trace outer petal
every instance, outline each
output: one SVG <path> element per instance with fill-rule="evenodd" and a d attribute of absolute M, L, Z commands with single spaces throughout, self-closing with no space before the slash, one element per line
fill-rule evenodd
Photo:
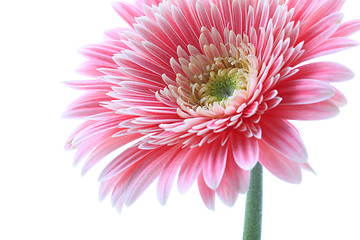
<path fill-rule="evenodd" d="M 335 92 L 335 94 L 332 98 L 328 99 L 337 106 L 340 107 L 341 107 L 345 105 L 346 105 L 347 101 L 345 97 L 338 89 L 334 88 Z"/>
<path fill-rule="evenodd" d="M 234 159 L 232 154 L 229 154 L 225 171 L 223 179 L 226 179 L 231 186 L 236 192 L 245 193 L 247 192 L 249 186 L 250 178 L 250 171 L 241 169 L 236 163 Z"/>
<path fill-rule="evenodd" d="M 215 141 L 209 145 L 206 145 L 203 147 L 207 147 L 206 152 L 204 156 L 204 161 L 203 174 L 205 183 L 212 189 L 215 190 L 219 185 L 223 176 L 225 169 L 228 151 L 228 145 L 222 146 L 220 141 Z"/>
<path fill-rule="evenodd" d="M 289 81 L 283 84 L 278 88 L 279 96 L 283 98 L 281 104 L 286 105 L 291 105 L 308 104 L 320 102 L 328 99 L 334 95 L 335 91 L 328 83 L 320 81 L 315 80 L 303 79 L 299 79 L 297 80 Z"/>
<path fill-rule="evenodd" d="M 149 6 L 153 5 L 157 5 L 163 1 L 161 0 L 137 0 L 136 3 L 137 1 L 137 5 L 141 6 L 141 4 L 142 2 L 147 5 Z"/>
<path fill-rule="evenodd" d="M 292 183 L 300 183 L 302 177 L 300 164 L 290 160 L 285 157 L 278 152 L 268 144 L 261 140 L 260 144 L 260 153 L 259 160 L 262 165 L 266 168 L 273 174 L 282 180 Z"/>
<path fill-rule="evenodd" d="M 271 115 L 285 119 L 298 120 L 318 120 L 327 119 L 336 116 L 339 112 L 339 108 L 331 100 L 328 100 L 318 103 L 302 105 L 280 105 L 268 112 Z"/>
<path fill-rule="evenodd" d="M 298 72 L 292 76 L 289 80 L 300 79 L 312 79 L 325 81 L 330 82 L 336 82 L 348 80 L 353 78 L 354 74 L 351 69 L 345 66 L 338 63 L 330 62 L 314 62 L 298 67 Z"/>
<path fill-rule="evenodd" d="M 177 148 L 173 147 L 164 146 L 155 150 L 151 154 L 144 158 L 140 164 L 139 164 L 129 180 L 126 187 L 125 196 L 124 201 L 127 206 L 129 206 L 137 200 L 137 199 L 147 188 L 159 175 L 166 162 L 170 161 L 174 158 L 174 154 L 176 153 Z"/>
<path fill-rule="evenodd" d="M 111 98 L 102 92 L 93 91 L 89 91 L 77 99 L 67 107 L 66 111 L 64 112 L 63 117 L 70 118 L 77 118 L 86 117 L 101 113 L 108 112 L 110 110 L 104 107 L 100 106 L 100 102 L 103 101 L 107 101 L 111 100 Z"/>
<path fill-rule="evenodd" d="M 141 137 L 142 137 L 142 135 L 138 133 L 134 133 L 132 134 L 128 134 L 124 136 L 120 137 L 111 137 L 102 142 L 99 146 L 96 147 L 86 160 L 82 170 L 82 175 L 83 175 L 87 172 L 98 162 L 103 158 L 112 152 L 130 142 Z"/>
<path fill-rule="evenodd" d="M 218 188 L 216 191 L 216 192 L 219 197 L 226 205 L 230 206 L 230 207 L 234 205 L 236 200 L 238 196 L 238 192 L 234 190 L 229 182 L 225 179 L 223 179 Z"/>
<path fill-rule="evenodd" d="M 316 173 L 312 167 L 311 167 L 309 163 L 300 163 L 300 167 L 305 170 L 309 171 L 316 175 Z"/>
<path fill-rule="evenodd" d="M 131 26 L 136 22 L 135 18 L 143 15 L 143 12 L 136 7 L 131 4 L 123 2 L 114 2 L 113 5 L 113 7 L 118 14 Z"/>
<path fill-rule="evenodd" d="M 346 37 L 351 35 L 356 32 L 360 30 L 360 20 L 358 19 L 356 20 L 354 20 L 346 22 L 341 24 L 339 28 L 334 34 L 332 37 Z"/>
<path fill-rule="evenodd" d="M 325 40 L 329 38 L 338 28 L 342 19 L 343 15 L 340 13 L 334 13 L 322 19 L 318 22 L 314 24 L 311 28 L 304 32 L 303 31 L 304 36 L 300 37 L 302 39 L 301 40 L 305 41 L 304 48 L 307 52 L 308 51 L 314 48 L 319 45 Z"/>
<path fill-rule="evenodd" d="M 169 195 L 172 184 L 175 177 L 181 165 L 187 157 L 188 153 L 188 149 L 181 149 L 180 151 L 175 154 L 174 159 L 170 159 L 166 165 L 164 167 L 160 175 L 157 187 L 157 192 L 158 198 L 161 204 L 165 204 Z"/>
<path fill-rule="evenodd" d="M 232 151 L 235 161 L 239 167 L 246 170 L 250 170 L 254 167 L 258 160 L 259 153 L 259 149 L 257 139 L 253 137 L 249 138 L 245 136 L 240 132 L 234 132 L 232 136 L 232 141 L 231 139 L 232 147 Z"/>
<path fill-rule="evenodd" d="M 79 145 L 77 149 L 77 151 L 74 157 L 74 160 L 73 165 L 75 166 L 84 158 L 96 148 L 111 138 L 111 137 L 114 133 L 114 131 L 105 131 L 105 132 L 98 134 L 95 135 L 91 138 L 87 139 L 80 144 Z"/>
<path fill-rule="evenodd" d="M 332 14 L 338 12 L 343 4 L 345 0 L 324 0 L 322 1 L 310 1 L 316 3 L 313 8 L 308 12 L 309 14 L 306 20 L 307 26 L 312 26 L 322 20 L 326 18 Z M 303 0 L 298 1 L 302 3 Z"/>
<path fill-rule="evenodd" d="M 269 117 L 263 117 L 261 122 L 261 126 L 263 131 L 262 139 L 270 146 L 289 159 L 298 162 L 307 162 L 307 153 L 304 145 L 302 141 L 301 137 L 293 125 L 286 121 L 281 119 Z"/>
<path fill-rule="evenodd" d="M 179 174 L 178 180 L 177 182 L 180 193 L 184 193 L 191 187 L 194 182 L 199 176 L 201 172 L 203 165 L 203 154 L 197 149 L 199 148 L 191 148 L 190 150 L 189 148 L 189 153 L 186 158 L 181 167 Z"/>
<path fill-rule="evenodd" d="M 78 144 L 74 144 L 74 138 L 85 129 L 89 127 L 95 123 L 95 121 L 91 120 L 87 120 L 80 124 L 71 134 L 67 140 L 65 146 L 64 145 L 65 150 L 72 150 L 79 146 Z"/>
<path fill-rule="evenodd" d="M 209 209 L 214 210 L 215 206 L 215 191 L 209 188 L 205 182 L 203 176 L 203 174 L 201 173 L 198 178 L 198 186 L 201 197 L 204 203 Z"/>
<path fill-rule="evenodd" d="M 330 38 L 323 42 L 322 44 L 315 48 L 309 51 L 308 54 L 302 56 L 301 61 L 298 63 L 303 62 L 318 57 L 323 56 L 341 51 L 347 50 L 348 49 L 360 45 L 356 41 L 351 39 L 339 37 L 335 38 Z"/>
<path fill-rule="evenodd" d="M 106 166 L 99 176 L 99 181 L 102 182 L 111 178 L 121 172 L 148 155 L 151 151 L 142 150 L 138 149 L 138 147 L 136 144 L 135 146 L 128 148 L 123 152 L 120 154 Z"/>
<path fill-rule="evenodd" d="M 107 91 L 105 92 L 111 91 L 112 84 L 105 82 L 101 80 L 94 79 L 92 80 L 84 80 L 68 81 L 63 83 L 72 88 L 80 90 L 90 90 L 103 91 Z"/>

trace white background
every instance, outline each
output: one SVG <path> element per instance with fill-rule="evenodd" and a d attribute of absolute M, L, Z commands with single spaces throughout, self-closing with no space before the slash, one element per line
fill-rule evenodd
<path fill-rule="evenodd" d="M 215 211 L 209 210 L 203 205 L 195 185 L 186 195 L 180 195 L 174 185 L 166 207 L 157 202 L 154 184 L 130 207 L 124 209 L 120 216 L 112 206 L 108 197 L 99 203 L 97 176 L 104 164 L 96 167 L 85 177 L 80 176 L 81 166 L 72 168 L 73 152 L 65 152 L 62 148 L 67 137 L 80 121 L 60 118 L 66 107 L 80 92 L 68 89 L 60 83 L 67 80 L 84 79 L 73 70 L 84 60 L 76 51 L 82 45 L 101 42 L 103 30 L 124 25 L 111 6 L 111 0 L 93 0 L 31 1 L 19 0 L 3 2 L 0 6 L 0 100 L 1 107 L 0 144 L 0 239 L 140 239 L 241 239 L 243 223 L 245 196 L 240 195 L 234 207 L 230 209 L 217 198 Z M 347 97 L 349 102 L 336 118 L 324 121 L 295 123 L 302 135 L 308 150 L 310 163 L 317 172 L 317 176 L 305 171 L 301 185 L 292 185 L 281 181 L 265 171 L 264 195 L 263 240 L 337 239 L 360 240 L 359 224 L 360 220 L 359 168 L 360 104 L 360 47 L 327 58 L 342 63 L 355 70 L 356 76 L 353 80 L 337 85 Z M 345 20 L 359 18 L 359 3 L 355 0 L 348 0 L 343 9 Z M 352 36 L 360 42 L 360 34 Z"/>

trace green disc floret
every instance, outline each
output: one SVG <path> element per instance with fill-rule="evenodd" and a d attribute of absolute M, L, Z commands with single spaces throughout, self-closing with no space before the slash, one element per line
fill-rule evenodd
<path fill-rule="evenodd" d="M 215 81 L 211 81 L 208 85 L 208 95 L 209 95 L 216 98 L 216 101 L 221 101 L 226 99 L 232 96 L 236 88 L 236 81 L 234 77 L 231 77 L 225 76 L 219 79 L 218 77 Z"/>

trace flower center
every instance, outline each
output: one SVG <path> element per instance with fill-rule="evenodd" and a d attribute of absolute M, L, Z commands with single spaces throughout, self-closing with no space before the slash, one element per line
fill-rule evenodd
<path fill-rule="evenodd" d="M 191 84 L 192 92 L 194 98 L 198 103 L 199 106 L 205 107 L 209 108 L 215 101 L 224 108 L 233 97 L 235 92 L 243 91 L 247 91 L 247 76 L 249 72 L 248 66 L 244 63 L 231 58 L 216 58 L 216 62 L 212 66 L 208 66 L 209 72 L 202 73 L 200 76 L 194 76 L 203 80 L 201 83 L 195 83 Z"/>
<path fill-rule="evenodd" d="M 207 84 L 203 84 L 203 91 L 207 91 L 209 92 L 204 92 L 205 98 L 208 97 L 210 98 L 209 101 L 220 101 L 232 96 L 236 87 L 236 83 L 234 77 L 228 76 L 218 78 L 217 79 L 215 75 L 215 78 L 211 80 L 212 81 Z"/>
<path fill-rule="evenodd" d="M 170 85 L 162 93 L 178 104 L 177 112 L 180 117 L 187 118 L 190 116 L 203 116 L 215 118 L 236 113 L 248 100 L 253 93 L 258 83 L 258 74 L 259 66 L 255 51 L 255 46 L 249 42 L 248 36 L 244 34 L 240 35 L 235 35 L 234 31 L 225 31 L 226 39 L 225 43 L 212 43 L 207 39 L 209 34 L 214 34 L 213 39 L 217 39 L 218 33 L 211 33 L 204 28 L 200 38 L 201 52 L 192 46 L 188 46 L 189 56 L 184 49 L 179 49 L 179 61 L 172 60 L 172 66 L 176 69 L 182 69 L 176 75 L 176 83 L 166 76 L 162 76 L 164 81 Z"/>

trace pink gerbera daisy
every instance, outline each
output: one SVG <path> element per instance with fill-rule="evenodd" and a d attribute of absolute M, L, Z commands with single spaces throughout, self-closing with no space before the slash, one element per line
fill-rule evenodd
<path fill-rule="evenodd" d="M 346 66 L 331 62 L 314 62 L 309 60 L 355 46 L 355 41 L 346 38 L 360 28 L 360 20 L 342 23 L 342 14 L 338 12 L 344 0 L 171 0 L 167 1 L 151 0 L 138 0 L 133 4 L 122 2 L 115 3 L 114 8 L 130 27 L 108 30 L 106 42 L 85 47 L 82 52 L 89 59 L 79 68 L 80 72 L 93 78 L 89 80 L 69 82 L 69 86 L 86 91 L 84 95 L 71 103 L 64 116 L 86 119 L 69 138 L 66 149 L 76 149 L 75 164 L 85 159 L 83 173 L 111 152 L 131 142 L 135 142 L 109 163 L 100 175 L 100 198 L 112 192 L 112 203 L 120 211 L 124 203 L 131 205 L 153 181 L 158 178 L 157 193 L 160 202 L 165 204 L 176 175 L 179 192 L 186 192 L 197 179 L 199 191 L 206 206 L 213 209 L 216 194 L 226 205 L 233 205 L 239 193 L 245 193 L 249 187 L 250 171 L 258 162 L 278 178 L 293 183 L 300 183 L 302 169 L 312 170 L 307 162 L 307 153 L 298 131 L 288 120 L 311 120 L 324 119 L 335 116 L 346 99 L 331 83 L 350 79 L 354 75 Z"/>

